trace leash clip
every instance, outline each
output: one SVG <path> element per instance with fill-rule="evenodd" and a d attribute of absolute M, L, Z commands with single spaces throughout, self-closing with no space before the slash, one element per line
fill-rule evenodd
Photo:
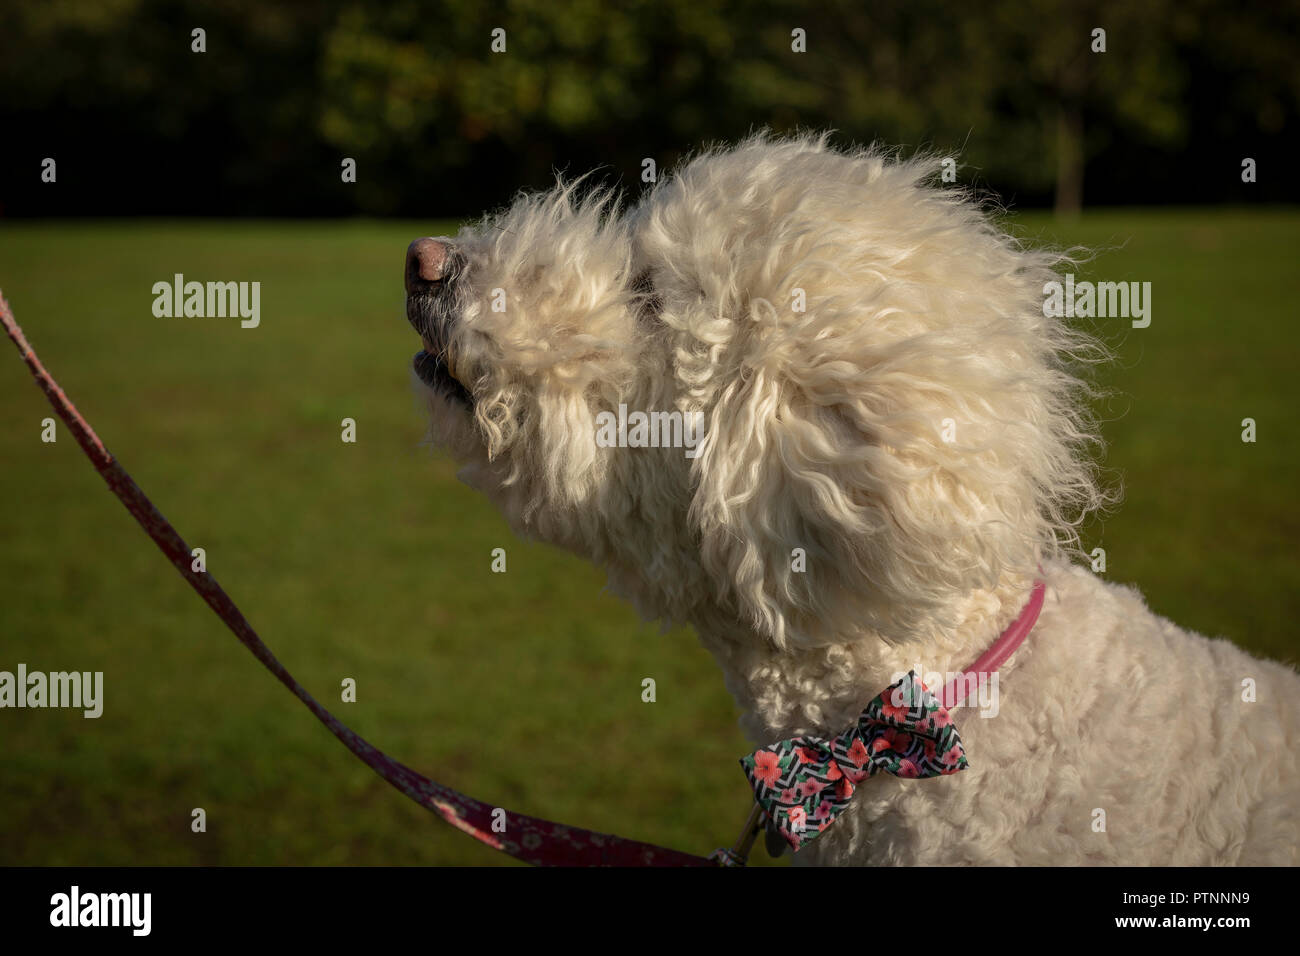
<path fill-rule="evenodd" d="M 763 812 L 761 806 L 755 802 L 740 836 L 732 848 L 717 848 L 707 858 L 720 867 L 744 867 L 759 831 L 763 827 L 762 818 Z"/>

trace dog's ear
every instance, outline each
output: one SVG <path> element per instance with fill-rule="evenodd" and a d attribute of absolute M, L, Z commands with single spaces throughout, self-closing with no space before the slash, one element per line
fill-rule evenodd
<path fill-rule="evenodd" d="M 847 155 L 828 149 L 824 136 L 773 142 L 759 136 L 731 152 L 702 155 L 657 188 L 635 217 L 640 255 L 667 265 L 656 272 L 680 400 L 705 413 L 705 435 L 692 468 L 691 519 L 712 589 L 724 607 L 778 646 L 842 643 L 870 635 L 899 640 L 955 625 L 973 592 L 1033 575 L 1040 556 L 1075 543 L 1078 521 L 1105 502 L 1092 470 L 1084 387 L 1071 368 L 1105 355 L 1044 308 L 1044 293 L 1067 256 L 1028 249 L 1008 236 L 959 190 L 935 184 L 938 157 L 899 160 L 871 149 Z"/>
<path fill-rule="evenodd" d="M 559 184 L 547 193 L 521 194 L 507 210 L 462 232 L 456 242 L 465 252 L 464 295 L 454 333 L 460 352 L 472 355 L 476 387 L 475 416 L 489 459 L 501 459 L 506 480 L 535 479 L 536 491 L 555 507 L 577 507 L 599 487 L 610 455 L 594 445 L 596 409 L 617 407 L 618 396 L 634 378 L 641 337 L 636 318 L 640 294 L 633 288 L 630 237 L 619 213 L 618 196 L 606 189 L 588 188 L 582 180 Z"/>
<path fill-rule="evenodd" d="M 1074 531 L 1069 507 L 1097 503 L 1090 467 L 1077 448 L 1088 437 L 1080 424 L 1072 380 L 1057 359 L 1074 342 L 1060 324 L 1033 313 L 1032 277 L 1012 276 L 974 301 L 955 292 L 889 286 L 868 296 L 809 299 L 807 313 L 780 317 L 767 302 L 782 301 L 773 293 L 721 344 L 716 390 L 695 467 L 692 515 L 706 569 L 737 613 L 777 646 L 816 646 L 868 634 L 901 640 L 955 623 L 959 601 L 978 588 L 995 587 L 1005 574 L 1032 574 L 1040 556 Z"/>
<path fill-rule="evenodd" d="M 703 564 L 740 616 L 779 647 L 813 644 L 842 632 L 836 623 L 856 616 L 866 625 L 868 592 L 891 573 L 880 547 L 888 533 L 885 501 L 895 493 L 887 486 L 885 454 L 843 403 L 830 402 L 791 381 L 783 368 L 763 363 L 735 377 L 720 394 L 707 419 L 706 433 L 697 458 L 692 518 L 700 535 Z"/>

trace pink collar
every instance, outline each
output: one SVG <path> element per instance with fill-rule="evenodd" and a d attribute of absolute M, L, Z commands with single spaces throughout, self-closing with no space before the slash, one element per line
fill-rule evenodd
<path fill-rule="evenodd" d="M 972 666 L 949 682 L 944 688 L 940 700 L 943 707 L 950 709 L 961 705 L 972 686 L 977 689 L 983 685 L 989 674 L 996 672 L 1022 643 L 1036 622 L 1044 602 L 1045 582 L 1040 579 L 1035 582 L 1030 598 L 1020 614 Z"/>

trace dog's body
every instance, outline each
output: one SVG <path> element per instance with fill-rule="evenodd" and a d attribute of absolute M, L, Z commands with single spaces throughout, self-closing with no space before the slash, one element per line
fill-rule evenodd
<path fill-rule="evenodd" d="M 860 786 L 850 807 L 827 831 L 794 857 L 796 862 L 885 864 L 1150 865 L 1285 864 L 1296 862 L 1298 768 L 1294 743 L 1300 711 L 1296 674 L 1279 664 L 1253 659 L 1226 641 L 1208 641 L 1152 614 L 1136 591 L 1099 581 L 1089 571 L 1059 561 L 1045 566 L 1046 600 L 1037 624 L 1011 662 L 999 672 L 999 708 L 988 720 L 968 706 L 953 712 L 972 766 L 964 772 L 924 782 L 879 775 Z M 975 659 L 1016 609 L 1010 599 L 999 614 L 972 627 L 966 649 L 900 649 L 873 655 L 842 646 L 814 656 L 824 673 L 818 688 L 838 688 L 822 703 L 826 729 L 848 727 L 863 703 L 853 688 L 885 688 L 898 672 L 931 660 L 939 673 L 959 672 Z M 774 677 L 750 682 L 746 692 L 776 730 L 762 741 L 792 736 L 810 724 L 789 711 L 806 708 L 782 678 L 761 663 L 749 670 Z M 1257 689 L 1257 702 L 1244 703 L 1242 681 L 1250 679 Z M 804 680 L 816 664 L 796 668 Z M 830 661 L 861 658 L 838 668 Z"/>
<path fill-rule="evenodd" d="M 1148 612 L 1139 596 L 1067 563 L 1076 524 L 1106 502 L 1090 465 L 1083 385 L 1071 369 L 1101 354 L 1088 338 L 1043 313 L 1043 289 L 1063 258 L 1021 248 L 960 194 L 925 184 L 936 164 L 831 151 L 820 138 L 758 139 L 695 159 L 623 217 L 598 193 L 579 200 L 572 187 L 521 198 L 504 213 L 449 240 L 417 239 L 407 255 L 408 316 L 426 342 L 415 366 L 429 393 L 435 437 L 466 464 L 462 476 L 493 499 L 520 533 L 564 546 L 608 569 L 611 586 L 648 618 L 691 623 L 721 666 L 748 733 L 760 745 L 802 734 L 835 735 L 903 671 L 951 673 L 966 669 L 1021 611 L 1039 574 L 1046 580 L 1046 604 L 1026 642 L 999 672 L 996 717 L 967 706 L 954 712 L 971 769 L 932 781 L 877 776 L 861 785 L 848 811 L 794 859 L 813 863 L 1295 863 L 1300 833 L 1300 773 L 1295 752 L 1300 678 L 1291 670 L 1183 631 Z M 673 447 L 608 447 L 596 439 L 599 415 L 620 408 L 702 415 L 704 436 L 694 458 Z"/>

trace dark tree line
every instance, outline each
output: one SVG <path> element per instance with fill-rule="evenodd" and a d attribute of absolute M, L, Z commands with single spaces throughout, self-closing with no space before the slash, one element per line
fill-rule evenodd
<path fill-rule="evenodd" d="M 973 5 L 901 0 L 835 0 L 825 3 L 717 0 L 363 2 L 356 0 L 234 0 L 218 4 L 132 0 L 12 0 L 0 8 L 0 213 L 10 215 L 189 214 L 230 215 L 459 215 L 502 202 L 519 186 L 544 186 L 558 167 L 577 173 L 599 165 L 607 177 L 636 188 L 646 156 L 662 167 L 700 143 L 735 138 L 753 129 L 836 128 L 842 142 L 876 140 L 959 155 L 963 180 L 993 189 L 1018 205 L 1223 202 L 1297 199 L 1285 150 L 1300 107 L 1300 70 L 1296 65 L 1300 0 L 1240 5 L 1230 0 L 1081 0 L 997 0 Z M 1257 159 L 1260 181 L 1247 187 L 1239 176 L 1243 157 Z M 40 182 L 44 158 L 56 159 L 57 187 Z M 357 160 L 357 182 L 341 182 L 343 157 Z M 504 30 L 504 52 L 493 52 L 493 30 Z M 195 28 L 203 29 L 205 52 L 193 52 Z"/>

